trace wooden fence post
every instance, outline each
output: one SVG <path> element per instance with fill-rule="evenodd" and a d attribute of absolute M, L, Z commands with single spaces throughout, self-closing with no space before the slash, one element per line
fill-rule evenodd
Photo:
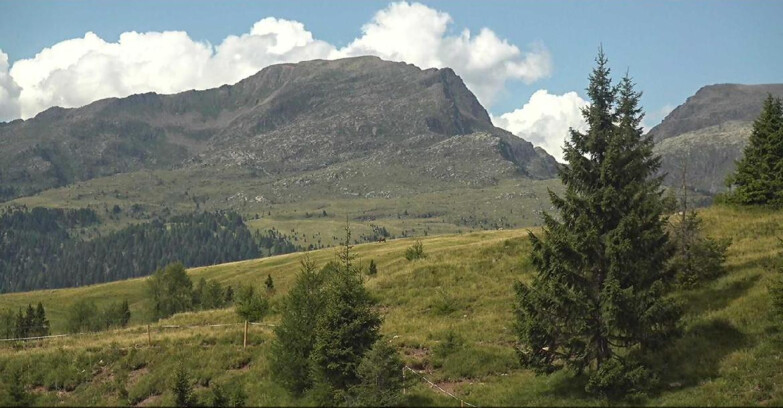
<path fill-rule="evenodd" d="M 404 396 L 406 393 L 405 369 L 406 367 L 404 366 L 402 370 L 403 394 Z"/>
<path fill-rule="evenodd" d="M 244 326 L 244 333 L 243 344 L 243 348 L 246 348 L 247 346 L 247 342 L 248 326 L 248 322 L 246 319 Z"/>

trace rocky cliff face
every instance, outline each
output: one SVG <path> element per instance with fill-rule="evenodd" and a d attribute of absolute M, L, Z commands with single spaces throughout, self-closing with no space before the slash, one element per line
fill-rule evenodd
<path fill-rule="evenodd" d="M 236 84 L 203 91 L 190 91 L 174 95 L 142 94 L 120 99 L 105 99 L 78 109 L 52 108 L 27 121 L 16 121 L 0 126 L 0 200 L 7 199 L 102 176 L 151 169 L 177 170 L 242 168 L 262 176 L 278 178 L 320 171 L 346 163 L 373 163 L 377 166 L 401 166 L 415 173 L 456 179 L 468 185 L 503 177 L 549 178 L 555 176 L 555 161 L 545 152 L 491 124 L 488 114 L 456 74 L 449 68 L 422 70 L 409 64 L 384 61 L 371 56 L 331 61 L 315 61 L 271 66 Z"/>
<path fill-rule="evenodd" d="M 668 173 L 665 183 L 677 187 L 681 186 L 683 168 L 687 168 L 687 178 L 689 186 L 697 192 L 712 195 L 725 190 L 724 180 L 735 168 L 734 162 L 741 157 L 742 151 L 750 135 L 752 123 L 761 111 L 763 99 L 769 94 L 778 97 L 783 97 L 783 84 L 751 85 L 721 84 L 703 87 L 674 110 L 657 126 L 650 130 L 657 143 L 656 152 L 662 156 L 662 171 Z"/>

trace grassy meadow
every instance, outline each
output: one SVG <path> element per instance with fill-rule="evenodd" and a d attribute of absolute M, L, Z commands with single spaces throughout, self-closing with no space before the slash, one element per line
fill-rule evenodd
<path fill-rule="evenodd" d="M 584 394 L 584 379 L 562 372 L 546 377 L 520 368 L 515 356 L 512 326 L 513 282 L 532 279 L 534 271 L 528 260 L 529 245 L 524 228 L 422 237 L 426 259 L 408 262 L 402 255 L 413 239 L 356 245 L 354 250 L 365 267 L 372 258 L 378 265 L 378 275 L 365 278 L 366 285 L 379 302 L 379 309 L 384 318 L 382 333 L 399 349 L 407 365 L 471 404 L 483 406 L 512 405 L 601 405 L 606 403 Z M 169 385 L 175 365 L 182 361 L 187 366 L 196 394 L 204 398 L 217 383 L 229 391 L 241 384 L 249 405 L 302 405 L 310 402 L 292 398 L 271 380 L 267 359 L 272 332 L 268 325 L 251 325 L 247 350 L 242 347 L 242 325 L 231 309 L 179 314 L 151 326 L 152 346 L 148 345 L 145 283 L 144 278 L 78 288 L 0 295 L 0 308 L 15 308 L 42 301 L 55 333 L 63 332 L 67 307 L 78 299 L 93 299 L 100 305 L 128 298 L 132 312 L 131 325 L 128 329 L 24 343 L 0 343 L 0 371 L 24 367 L 24 378 L 38 405 L 159 405 L 173 402 Z M 783 211 L 713 207 L 700 211 L 708 234 L 717 238 L 731 238 L 725 275 L 697 289 L 673 293 L 684 306 L 683 337 L 676 340 L 653 362 L 661 372 L 661 392 L 630 402 L 647 405 L 783 405 L 783 328 L 769 316 L 768 284 L 773 275 L 765 266 L 780 249 L 777 237 L 783 237 Z M 299 253 L 188 270 L 194 281 L 202 277 L 230 284 L 251 283 L 261 288 L 268 273 L 274 279 L 276 290 L 271 299 L 272 312 L 262 323 L 273 325 L 280 317 L 274 309 L 294 281 L 303 254 Z M 408 404 L 458 406 L 459 402 L 429 388 L 424 382 L 414 382 L 408 393 Z M 335 258 L 335 249 L 323 249 L 309 254 L 320 266 Z M 217 324 L 237 324 L 219 327 L 163 328 L 167 325 Z"/>

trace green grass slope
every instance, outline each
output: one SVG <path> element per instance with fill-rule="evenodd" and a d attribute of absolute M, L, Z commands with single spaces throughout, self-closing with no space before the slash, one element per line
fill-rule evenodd
<path fill-rule="evenodd" d="M 512 326 L 513 281 L 531 279 L 534 273 L 527 256 L 529 248 L 525 230 L 505 230 L 423 238 L 426 259 L 410 262 L 402 255 L 413 240 L 396 240 L 384 243 L 358 245 L 354 248 L 365 266 L 372 258 L 378 265 L 378 275 L 366 279 L 367 288 L 378 298 L 384 321 L 382 331 L 403 355 L 406 363 L 446 390 L 475 405 L 595 405 L 603 403 L 583 393 L 584 382 L 563 372 L 545 378 L 519 367 L 514 354 Z M 0 369 L 4 372 L 19 367 L 25 369 L 24 379 L 39 405 L 148 405 L 171 404 L 170 382 L 175 365 L 182 361 L 187 366 L 196 394 L 205 399 L 216 383 L 227 389 L 242 384 L 250 405 L 302 405 L 308 401 L 293 399 L 272 381 L 267 359 L 272 332 L 269 326 L 251 326 L 247 350 L 242 347 L 242 325 L 188 328 L 166 328 L 162 326 L 240 323 L 231 309 L 181 314 L 152 326 L 152 346 L 148 346 L 143 278 L 81 288 L 0 295 L 0 309 L 43 301 L 56 333 L 64 327 L 64 310 L 77 299 L 88 298 L 104 303 L 127 298 L 131 304 L 134 326 L 124 330 L 20 344 L 0 344 Z M 698 289 L 675 293 L 685 306 L 684 335 L 658 357 L 663 390 L 637 403 L 651 405 L 783 405 L 783 334 L 769 315 L 768 283 L 773 275 L 764 267 L 778 249 L 776 237 L 783 236 L 783 213 L 764 210 L 742 210 L 714 206 L 701 212 L 710 236 L 731 238 L 726 275 Z M 273 277 L 278 292 L 272 296 L 272 310 L 294 281 L 301 253 L 189 270 L 193 279 L 204 277 L 231 284 L 252 283 L 260 287 L 268 273 Z M 417 405 L 460 405 L 456 401 L 419 382 L 408 391 L 409 403 Z M 335 257 L 333 248 L 310 253 L 320 266 Z M 280 318 L 274 311 L 263 322 L 272 325 Z"/>

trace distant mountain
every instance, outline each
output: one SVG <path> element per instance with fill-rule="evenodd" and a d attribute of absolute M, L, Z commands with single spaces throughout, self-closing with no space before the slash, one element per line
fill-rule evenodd
<path fill-rule="evenodd" d="M 199 172 L 201 178 L 237 172 L 287 185 L 322 185 L 325 196 L 334 180 L 357 184 L 373 182 L 367 189 L 395 194 L 459 185 L 475 187 L 492 184 L 503 178 L 547 179 L 555 176 L 556 162 L 546 152 L 509 133 L 493 126 L 485 109 L 450 68 L 422 70 L 406 63 L 387 62 L 372 56 L 329 61 L 320 60 L 271 66 L 233 85 L 172 95 L 145 94 L 101 100 L 77 109 L 51 108 L 28 120 L 0 124 L 0 201 L 100 177 L 151 170 Z"/>
<path fill-rule="evenodd" d="M 656 150 L 662 157 L 662 171 L 668 173 L 666 184 L 677 187 L 681 186 L 683 164 L 687 162 L 687 177 L 689 186 L 694 190 L 704 194 L 711 195 L 725 190 L 724 181 L 727 175 L 735 169 L 734 161 L 740 158 L 751 131 L 752 123 L 761 111 L 763 101 L 769 93 L 777 97 L 783 97 L 783 84 L 748 85 L 730 84 L 718 84 L 704 87 L 671 112 L 661 123 L 649 132 L 657 142 Z"/>

